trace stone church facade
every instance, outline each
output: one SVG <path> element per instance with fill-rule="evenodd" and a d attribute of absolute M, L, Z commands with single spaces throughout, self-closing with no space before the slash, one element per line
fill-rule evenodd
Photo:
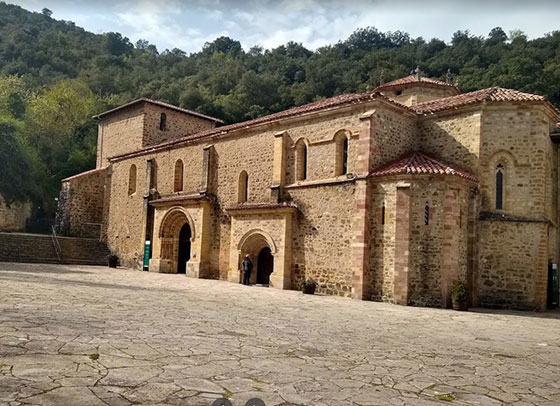
<path fill-rule="evenodd" d="M 558 110 L 543 97 L 508 89 L 492 88 L 462 94 L 456 86 L 415 74 L 383 85 L 364 94 L 345 94 L 242 123 L 220 126 L 220 120 L 157 101 L 141 99 L 96 116 L 99 126 L 97 169 L 63 180 L 58 219 L 58 230 L 68 235 L 100 236 L 126 266 L 142 269 L 145 241 L 152 243 L 148 269 L 153 272 L 186 273 L 186 277 L 219 279 L 240 283 L 240 259 L 248 253 L 256 266 L 252 282 L 280 289 L 297 289 L 300 282 L 310 277 L 318 281 L 320 293 L 409 305 L 450 307 L 452 286 L 458 281 L 467 281 L 473 306 L 529 309 L 545 309 L 549 267 L 558 260 Z"/>

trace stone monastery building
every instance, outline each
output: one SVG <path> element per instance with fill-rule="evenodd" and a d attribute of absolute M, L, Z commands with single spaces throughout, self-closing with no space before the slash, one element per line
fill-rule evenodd
<path fill-rule="evenodd" d="M 297 289 L 300 282 L 310 277 L 318 281 L 320 293 L 409 305 L 450 307 L 452 286 L 461 279 L 468 283 L 472 306 L 545 309 L 549 268 L 558 261 L 558 167 L 559 111 L 541 96 L 495 87 L 462 94 L 456 86 L 416 74 L 383 85 L 364 94 L 345 94 L 242 123 L 219 127 L 221 120 L 158 101 L 140 99 L 98 115 L 99 131 L 96 169 L 63 180 L 58 219 L 59 231 L 69 236 L 100 236 L 126 266 L 142 269 L 145 241 L 151 241 L 149 271 L 184 274 L 194 278 L 214 278 L 240 283 L 240 261 L 247 252 L 254 262 L 253 282 L 280 289 Z"/>

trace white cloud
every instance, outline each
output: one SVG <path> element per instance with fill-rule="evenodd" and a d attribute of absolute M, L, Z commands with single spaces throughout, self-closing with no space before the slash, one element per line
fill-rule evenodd
<path fill-rule="evenodd" d="M 532 38 L 557 29 L 555 19 L 549 17 L 560 13 L 560 2 L 541 0 L 524 1 L 518 0 L 423 1 L 403 0 L 397 2 L 388 0 L 347 0 L 343 2 L 335 0 L 198 0 L 98 0 L 94 2 L 82 0 L 15 0 L 18 4 L 38 12 L 44 7 L 51 9 L 55 18 L 75 21 L 79 25 L 93 32 L 117 31 L 130 38 L 133 43 L 142 38 L 156 45 L 160 51 L 176 47 L 188 52 L 198 52 L 204 43 L 224 35 L 240 41 L 246 49 L 255 44 L 260 44 L 267 48 L 273 48 L 291 41 L 300 42 L 312 49 L 345 39 L 356 29 L 361 27 L 374 26 L 383 31 L 407 31 L 414 37 L 421 36 L 427 39 L 436 37 L 449 41 L 454 31 L 469 29 L 474 35 L 486 35 L 494 26 L 501 26 L 506 32 L 519 27 Z"/>

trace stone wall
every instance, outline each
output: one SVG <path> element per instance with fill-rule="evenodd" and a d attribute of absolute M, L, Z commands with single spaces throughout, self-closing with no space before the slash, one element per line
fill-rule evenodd
<path fill-rule="evenodd" d="M 450 164 L 453 164 L 474 174 L 477 175 L 481 144 L 480 138 L 481 120 L 481 110 L 474 110 L 451 115 L 447 115 L 440 117 L 430 117 L 422 118 L 419 123 L 419 142 L 420 150 L 437 158 L 441 159 Z"/>
<path fill-rule="evenodd" d="M 144 122 L 142 146 L 144 147 L 157 144 L 191 134 L 211 129 L 215 127 L 215 123 L 206 119 L 149 103 L 144 103 Z M 163 112 L 166 116 L 166 124 L 164 130 L 160 130 L 160 117 Z"/>
<path fill-rule="evenodd" d="M 99 122 L 98 127 L 97 160 L 96 168 L 100 168 L 108 166 L 110 157 L 134 151 L 139 149 L 143 146 L 144 109 L 142 104 L 137 104 L 102 118 Z"/>
<path fill-rule="evenodd" d="M 552 176 L 556 176 L 551 168 L 557 166 L 552 162 L 553 146 L 550 140 L 549 133 L 548 119 L 542 112 L 533 108 L 512 107 L 507 109 L 503 108 L 486 108 L 482 117 L 481 138 L 482 145 L 480 159 L 480 189 L 482 197 L 482 210 L 495 210 L 495 194 L 496 168 L 499 163 L 504 167 L 504 204 L 503 211 L 511 214 L 544 218 L 550 218 L 555 194 L 552 188 Z"/>
<path fill-rule="evenodd" d="M 411 86 L 403 89 L 387 91 L 382 90 L 387 96 L 407 106 L 412 106 L 427 101 L 451 96 L 456 94 L 456 92 L 453 88 L 439 87 L 435 87 L 418 85 L 416 86 Z"/>
<path fill-rule="evenodd" d="M 62 235 L 79 237 L 96 238 L 100 238 L 102 229 L 104 208 L 105 186 L 107 179 L 108 173 L 106 169 L 100 169 L 91 171 L 63 180 L 59 199 L 59 203 L 56 222 L 57 232 Z"/>
<path fill-rule="evenodd" d="M 353 182 L 344 182 L 339 184 L 297 187 L 291 188 L 287 191 L 289 199 L 297 202 L 299 209 L 293 234 L 293 289 L 305 279 L 312 278 L 319 282 L 318 291 L 324 293 L 345 296 L 351 296 L 352 282 L 351 260 L 352 261 L 353 209 L 355 186 Z"/>
<path fill-rule="evenodd" d="M 27 220 L 31 217 L 31 202 L 18 202 L 20 201 L 13 202 L 8 205 L 0 194 L 0 231 L 24 231 L 25 229 Z"/>
<path fill-rule="evenodd" d="M 397 233 L 397 188 L 398 182 L 388 182 L 375 183 L 372 188 L 372 198 L 370 222 L 370 230 L 371 234 L 370 239 L 370 299 L 377 301 L 393 302 L 395 261 L 395 249 Z M 385 207 L 384 219 L 383 218 L 383 207 Z M 406 232 L 406 240 L 410 235 Z"/>
<path fill-rule="evenodd" d="M 469 201 L 468 186 L 456 183 L 450 178 L 446 181 L 423 176 L 396 181 L 386 181 L 373 184 L 372 194 L 372 213 L 370 227 L 370 298 L 373 300 L 425 306 L 447 307 L 451 286 L 459 280 L 467 280 L 468 264 L 467 258 L 468 246 L 467 218 Z M 399 192 L 401 188 L 406 190 L 399 203 Z M 428 205 L 428 224 L 425 225 L 426 205 Z M 383 205 L 385 209 L 385 221 L 383 221 Z"/>
<path fill-rule="evenodd" d="M 416 117 L 407 115 L 393 110 L 382 108 L 377 108 L 372 119 L 372 125 L 373 129 L 372 140 L 372 149 L 371 170 L 389 161 L 396 159 L 410 151 L 418 149 L 418 133 Z"/>
<path fill-rule="evenodd" d="M 108 158 L 140 149 L 144 147 L 157 144 L 191 134 L 214 128 L 215 122 L 199 117 L 149 103 L 139 103 L 102 117 L 100 120 L 98 130 L 98 145 L 97 168 L 104 167 L 109 164 Z M 160 113 L 166 113 L 166 125 L 164 130 L 160 130 Z"/>
<path fill-rule="evenodd" d="M 546 305 L 546 291 L 548 266 L 547 243 L 548 223 L 501 221 L 481 221 L 479 227 L 480 233 L 478 287 L 478 303 L 481 307 L 504 308 L 510 308 L 526 310 L 544 310 Z"/>

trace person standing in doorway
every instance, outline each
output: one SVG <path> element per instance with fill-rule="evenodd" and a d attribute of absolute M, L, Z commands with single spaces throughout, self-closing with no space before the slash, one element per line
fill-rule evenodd
<path fill-rule="evenodd" d="M 243 278 L 243 284 L 246 285 L 250 285 L 250 278 L 253 267 L 252 261 L 251 260 L 248 254 L 246 254 L 242 262 Z"/>

